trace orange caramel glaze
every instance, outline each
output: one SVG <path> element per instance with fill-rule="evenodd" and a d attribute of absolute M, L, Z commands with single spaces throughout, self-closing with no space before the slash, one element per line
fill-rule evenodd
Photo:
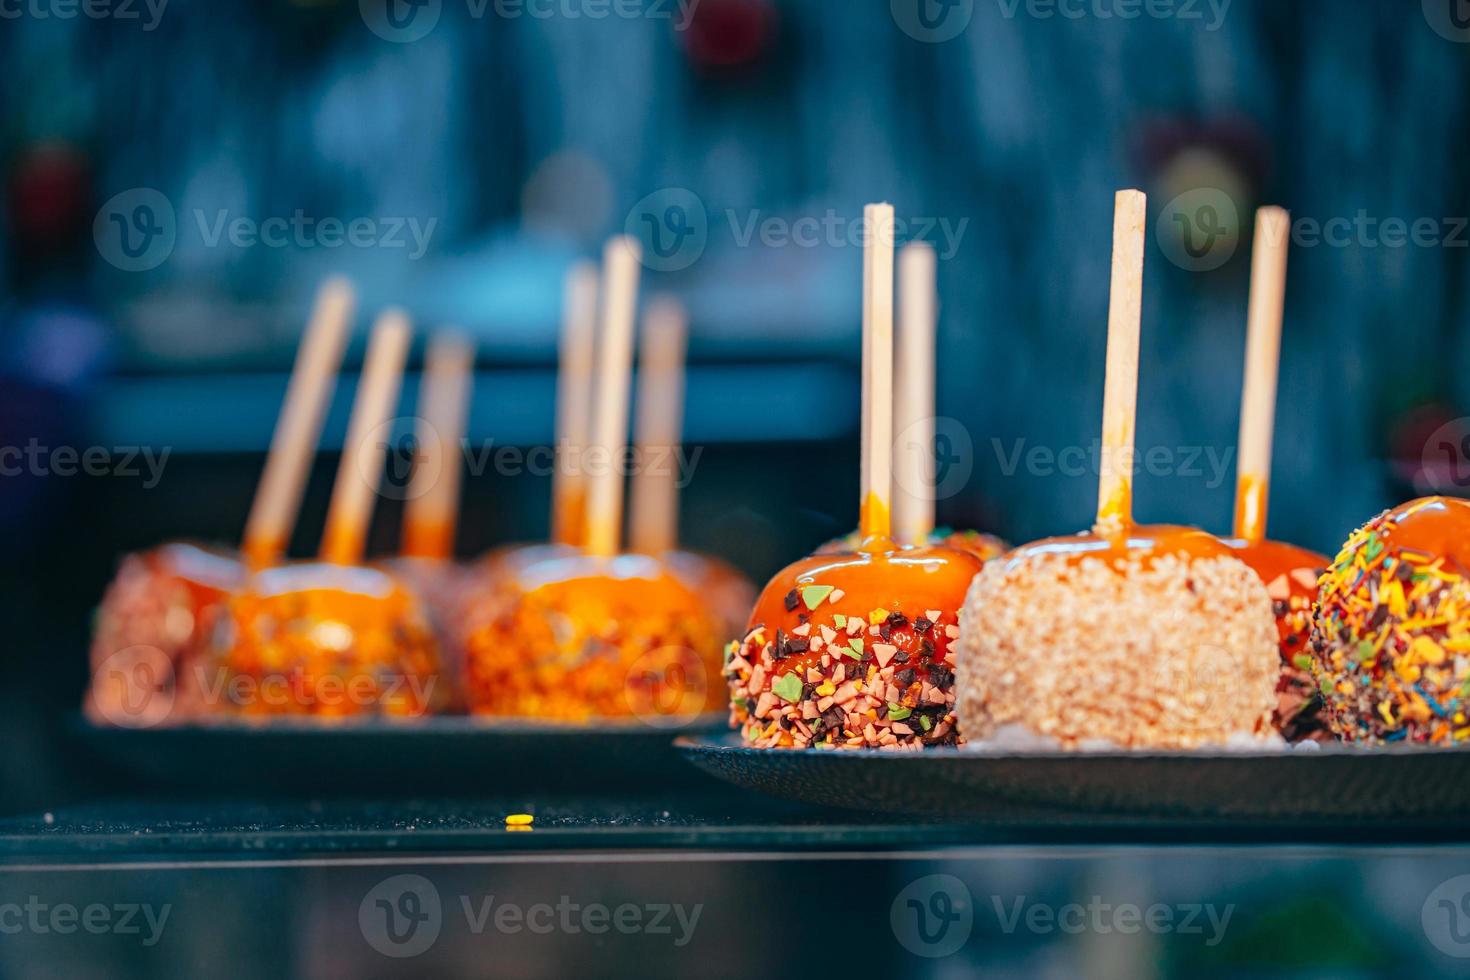
<path fill-rule="evenodd" d="M 420 601 L 396 576 L 377 568 L 318 563 L 279 566 L 255 574 L 226 604 L 220 645 L 212 654 L 228 674 L 286 678 L 290 696 L 273 701 L 255 697 L 237 704 L 220 702 L 218 709 L 237 709 L 248 715 L 281 714 L 419 716 L 435 707 L 449 694 L 440 687 L 440 651 Z M 323 697 L 315 688 L 327 677 L 350 681 L 364 692 L 357 700 Z M 398 678 L 411 678 L 422 683 L 400 685 Z"/>
<path fill-rule="evenodd" d="M 1304 591 L 1315 595 L 1317 578 L 1330 562 L 1326 556 L 1286 543 L 1268 540 L 1249 542 L 1236 538 L 1225 539 L 1238 557 L 1253 569 L 1268 586 L 1282 575 Z M 1311 585 L 1306 585 L 1304 581 L 1305 575 L 1293 577 L 1293 572 L 1311 572 Z"/>
<path fill-rule="evenodd" d="M 747 632 L 763 624 L 771 634 L 778 629 L 787 634 L 804 623 L 835 628 L 834 616 L 861 618 L 866 629 L 872 611 L 902 612 L 910 622 L 892 631 L 890 642 L 905 653 L 918 654 L 923 639 L 914 629 L 913 621 L 933 609 L 952 617 L 957 614 L 973 579 L 984 563 L 969 552 L 937 547 L 894 549 L 890 541 L 884 548 L 844 554 L 811 556 L 787 567 L 768 584 L 757 601 Z M 822 651 L 809 651 L 779 660 L 773 673 L 776 677 L 798 668 L 804 669 L 821 661 Z M 843 594 L 834 602 L 829 597 L 810 610 L 800 595 L 805 586 L 831 586 Z M 936 663 L 944 660 L 949 641 L 943 630 L 929 632 L 936 649 L 930 659 Z M 793 590 L 797 592 L 794 608 L 788 608 Z M 845 629 L 838 628 L 839 637 L 847 637 Z"/>
<path fill-rule="evenodd" d="M 1187 558 L 1203 558 L 1231 555 L 1230 548 L 1214 536 L 1195 528 L 1171 525 L 1130 525 L 1115 532 L 1102 530 L 1070 536 L 1044 539 L 1018 548 L 1002 559 L 1012 565 L 1029 558 L 1045 555 L 1063 555 L 1072 564 L 1079 564 L 1085 559 L 1094 558 L 1110 563 L 1139 559 L 1147 565 L 1153 558 L 1174 555 Z"/>
<path fill-rule="evenodd" d="M 1433 556 L 1442 556 L 1462 573 L 1470 574 L 1470 501 L 1437 496 L 1415 499 L 1390 510 L 1388 518 L 1389 524 L 1379 534 L 1386 546 L 1420 552 Z"/>
<path fill-rule="evenodd" d="M 527 716 L 562 722 L 640 714 L 645 692 L 636 689 L 645 666 L 659 666 L 672 657 L 689 667 L 697 660 L 701 677 L 675 693 L 684 707 L 697 712 L 718 706 L 714 684 L 704 679 L 719 676 L 719 634 L 703 597 L 682 582 L 662 560 L 632 553 L 604 559 L 551 545 L 553 558 L 509 567 L 464 604 L 465 618 L 461 625 L 466 662 L 465 680 L 469 709 L 478 714 Z"/>

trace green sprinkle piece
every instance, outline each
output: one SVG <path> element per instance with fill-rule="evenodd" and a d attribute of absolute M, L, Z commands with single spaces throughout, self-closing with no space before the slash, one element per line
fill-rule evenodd
<path fill-rule="evenodd" d="M 1298 669 L 1306 671 L 1311 669 L 1312 665 L 1312 661 L 1310 656 L 1305 654 L 1298 654 L 1293 657 L 1293 663 Z"/>
<path fill-rule="evenodd" d="M 1373 643 L 1368 640 L 1361 640 L 1356 647 L 1355 656 L 1359 662 L 1365 662 L 1374 656 Z"/>
<path fill-rule="evenodd" d="M 836 627 L 840 629 L 845 629 L 847 618 L 844 614 L 837 613 L 839 614 L 834 614 L 833 620 Z"/>
<path fill-rule="evenodd" d="M 834 590 L 834 586 L 828 585 L 813 585 L 800 588 L 800 594 L 803 602 L 809 611 L 815 611 L 831 594 Z"/>
<path fill-rule="evenodd" d="M 891 721 L 901 721 L 908 718 L 913 713 L 910 708 L 892 703 L 888 703 L 888 719 Z"/>
<path fill-rule="evenodd" d="M 784 674 L 773 683 L 772 688 L 773 693 L 784 700 L 793 703 L 799 700 L 804 686 L 795 671 Z"/>
<path fill-rule="evenodd" d="M 849 639 L 848 645 L 856 655 L 860 657 L 863 652 L 864 646 L 863 638 L 859 637 Z"/>
<path fill-rule="evenodd" d="M 932 729 L 932 723 L 930 719 L 927 715 L 919 715 L 919 721 L 921 726 L 924 731 L 927 732 Z"/>

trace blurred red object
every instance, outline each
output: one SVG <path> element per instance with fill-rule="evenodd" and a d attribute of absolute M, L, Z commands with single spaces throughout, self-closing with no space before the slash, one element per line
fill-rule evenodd
<path fill-rule="evenodd" d="M 27 249 L 52 251 L 72 243 L 88 228 L 89 168 L 86 158 L 68 143 L 37 143 L 26 150 L 15 163 L 8 186 L 8 208 L 16 241 Z"/>
<path fill-rule="evenodd" d="M 688 57 L 697 68 L 712 71 L 719 71 L 748 66 L 758 61 L 769 48 L 776 34 L 777 12 L 769 0 L 703 0 L 693 11 L 683 30 Z"/>

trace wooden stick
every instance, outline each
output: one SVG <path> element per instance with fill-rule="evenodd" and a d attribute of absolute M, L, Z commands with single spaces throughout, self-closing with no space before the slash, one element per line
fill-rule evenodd
<path fill-rule="evenodd" d="M 932 245 L 917 240 L 901 249 L 898 256 L 899 315 L 895 371 L 895 411 L 894 428 L 901 443 L 895 447 L 895 471 L 893 506 L 894 537 L 900 545 L 920 545 L 926 543 L 935 526 L 935 340 L 937 316 L 937 255 Z"/>
<path fill-rule="evenodd" d="M 1289 216 L 1283 208 L 1270 206 L 1257 209 L 1254 237 L 1248 316 L 1248 333 L 1238 449 L 1237 491 L 1234 524 L 1234 535 L 1253 543 L 1264 539 L 1266 530 L 1275 410 L 1289 240 Z"/>
<path fill-rule="evenodd" d="M 1097 527 L 1103 531 L 1119 532 L 1132 524 L 1132 484 L 1146 217 L 1146 196 L 1139 190 L 1123 190 L 1116 192 L 1110 295 Z"/>
<path fill-rule="evenodd" d="M 415 484 L 422 473 L 432 481 L 428 487 L 410 486 L 413 491 L 406 502 L 402 551 L 408 557 L 447 561 L 453 558 L 463 470 L 462 442 L 465 434 L 473 380 L 474 344 L 454 332 L 442 332 L 435 337 L 428 350 L 419 393 L 419 413 L 416 424 Z"/>
<path fill-rule="evenodd" d="M 677 548 L 679 495 L 676 483 L 675 453 L 681 448 L 685 360 L 687 345 L 687 315 L 681 303 L 673 297 L 661 296 L 651 300 L 644 319 L 640 360 L 635 431 L 639 465 L 632 476 L 629 531 L 630 551 L 658 556 Z"/>
<path fill-rule="evenodd" d="M 396 407 L 411 331 L 407 317 L 402 311 L 390 310 L 380 314 L 372 333 L 364 366 L 360 376 L 348 430 L 328 512 L 321 551 L 322 561 L 351 566 L 361 562 L 375 501 L 379 491 L 386 452 L 383 429 Z"/>
<path fill-rule="evenodd" d="M 587 500 L 587 478 L 583 459 L 588 443 L 594 372 L 594 349 L 597 321 L 598 272 L 595 262 L 583 261 L 575 264 L 567 274 L 564 287 L 563 318 L 559 348 L 559 365 L 556 394 L 556 460 L 553 475 L 552 506 L 552 541 L 577 548 L 584 544 Z"/>
<path fill-rule="evenodd" d="M 336 277 L 321 284 L 309 323 L 302 340 L 243 537 L 242 550 L 248 564 L 257 569 L 278 563 L 284 554 L 297 517 L 312 458 L 319 442 L 323 421 L 333 393 L 355 307 L 355 293 L 349 281 Z"/>
<path fill-rule="evenodd" d="M 891 531 L 893 391 L 892 384 L 893 332 L 894 208 L 885 203 L 865 207 L 866 242 L 864 251 L 863 306 L 862 470 L 861 481 L 860 536 L 866 542 L 886 543 Z"/>
<path fill-rule="evenodd" d="M 621 542 L 623 494 L 623 458 L 627 443 L 631 362 L 642 249 L 636 239 L 619 235 L 608 242 L 604 250 L 603 293 L 597 357 L 597 378 L 592 422 L 593 444 L 601 458 L 596 461 L 588 486 L 586 549 L 593 556 L 610 557 L 616 554 Z"/>

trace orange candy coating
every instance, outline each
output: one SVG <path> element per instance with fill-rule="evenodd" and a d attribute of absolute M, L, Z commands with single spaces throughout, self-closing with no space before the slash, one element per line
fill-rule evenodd
<path fill-rule="evenodd" d="M 100 605 L 91 648 L 92 686 L 85 703 L 88 714 L 98 721 L 129 726 L 146 726 L 183 720 L 187 708 L 176 697 L 182 678 L 190 672 L 228 594 L 244 577 L 243 567 L 233 555 L 187 543 L 172 543 L 124 558 Z"/>
<path fill-rule="evenodd" d="M 910 748 L 955 742 L 952 644 L 958 633 L 958 613 L 969 584 L 985 563 L 968 552 L 936 547 L 893 549 L 889 541 L 869 543 L 872 550 L 808 557 L 781 571 L 761 592 L 744 638 L 730 645 L 726 667 L 731 703 L 731 721 L 749 744 L 765 747 L 800 747 L 824 743 L 840 747 Z"/>
<path fill-rule="evenodd" d="M 415 594 L 394 576 L 377 569 L 326 564 L 300 564 L 260 571 L 226 602 L 205 671 L 194 690 L 210 710 L 247 717 L 306 716 L 326 719 L 377 716 L 392 718 L 418 717 L 435 710 L 451 697 L 439 649 L 427 615 Z"/>
<path fill-rule="evenodd" d="M 984 532 L 973 530 L 954 531 L 946 528 L 934 530 L 925 544 L 932 546 L 938 546 L 969 552 L 984 561 L 999 557 L 1010 550 L 1010 545 L 1000 538 Z M 814 554 L 827 555 L 856 551 L 862 544 L 860 532 L 854 531 L 843 537 L 835 539 L 821 546 Z"/>
<path fill-rule="evenodd" d="M 574 723 L 599 718 L 639 718 L 657 725 L 676 725 L 718 705 L 715 680 L 719 669 L 719 633 L 703 598 L 683 583 L 664 563 L 648 556 L 624 555 L 607 559 L 573 555 L 534 563 L 485 586 L 465 612 L 461 645 L 464 651 L 465 694 L 472 713 Z"/>

